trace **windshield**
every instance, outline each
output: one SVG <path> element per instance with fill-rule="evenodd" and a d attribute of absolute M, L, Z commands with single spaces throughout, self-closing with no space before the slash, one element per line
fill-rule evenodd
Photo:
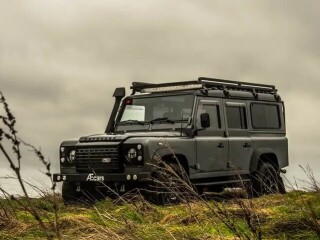
<path fill-rule="evenodd" d="M 163 96 L 155 97 L 133 98 L 128 98 L 124 100 L 121 112 L 120 113 L 120 121 L 116 123 L 116 127 L 117 131 L 143 130 L 172 129 L 179 128 L 187 126 L 188 119 L 191 117 L 192 113 L 194 99 L 194 95 L 178 95 L 176 96 Z"/>

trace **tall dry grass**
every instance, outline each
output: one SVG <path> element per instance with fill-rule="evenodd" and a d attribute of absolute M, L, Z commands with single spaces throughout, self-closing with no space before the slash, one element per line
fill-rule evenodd
<path fill-rule="evenodd" d="M 18 132 L 16 129 L 16 119 L 13 114 L 9 107 L 8 103 L 2 92 L 0 90 L 0 104 L 2 104 L 4 110 L 4 114 L 0 116 L 0 120 L 3 122 L 0 126 L 0 150 L 4 157 L 7 162 L 14 173 L 23 193 L 23 195 L 26 200 L 27 201 L 23 202 L 11 195 L 1 188 L 1 190 L 4 194 L 4 197 L 16 200 L 23 208 L 31 214 L 38 223 L 41 229 L 45 234 L 47 239 L 53 239 L 56 235 L 60 240 L 60 235 L 58 225 L 58 214 L 57 203 L 53 201 L 53 205 L 56 211 L 55 226 L 55 234 L 49 231 L 48 227 L 44 223 L 43 219 L 35 207 L 32 200 L 29 195 L 27 191 L 26 184 L 22 177 L 21 172 L 21 161 L 23 161 L 23 157 L 21 153 L 21 145 L 29 148 L 34 152 L 35 156 L 46 169 L 46 176 L 51 180 L 52 184 L 52 193 L 55 197 L 56 193 L 55 191 L 56 185 L 52 181 L 52 176 L 50 170 L 51 163 L 46 160 L 41 151 L 36 148 L 32 145 L 27 143 L 18 137 Z M 3 142 L 6 141 L 11 145 L 11 151 L 5 148 Z"/>

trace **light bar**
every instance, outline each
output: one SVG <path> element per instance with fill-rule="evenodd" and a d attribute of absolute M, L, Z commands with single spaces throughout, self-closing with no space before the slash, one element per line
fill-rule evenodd
<path fill-rule="evenodd" d="M 150 93 L 165 92 L 176 91 L 189 90 L 193 90 L 202 89 L 202 84 L 191 84 L 187 85 L 175 86 L 161 87 L 149 88 L 145 88 L 141 90 L 141 93 Z"/>

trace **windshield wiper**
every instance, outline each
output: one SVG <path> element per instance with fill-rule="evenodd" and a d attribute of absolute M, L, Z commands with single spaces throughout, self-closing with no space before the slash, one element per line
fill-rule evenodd
<path fill-rule="evenodd" d="M 129 119 L 130 120 L 127 120 L 123 121 L 117 123 L 119 124 L 134 124 L 145 125 L 145 122 L 142 121 Z"/>
<path fill-rule="evenodd" d="M 158 123 L 164 122 L 168 123 L 173 124 L 176 122 L 167 118 L 157 118 L 150 121 L 151 125 L 152 124 L 159 122 Z"/>

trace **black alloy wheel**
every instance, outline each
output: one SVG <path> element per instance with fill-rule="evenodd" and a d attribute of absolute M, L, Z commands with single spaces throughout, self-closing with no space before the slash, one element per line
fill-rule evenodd
<path fill-rule="evenodd" d="M 158 169 L 153 173 L 153 177 L 149 183 L 145 192 L 144 195 L 147 200 L 155 204 L 160 205 L 174 205 L 180 203 L 182 198 L 185 191 L 184 182 L 182 179 L 183 174 L 181 170 L 181 166 L 175 163 L 168 163 Z"/>
<path fill-rule="evenodd" d="M 264 195 L 274 194 L 276 193 L 285 194 L 286 192 L 283 181 L 279 173 L 276 169 L 271 163 L 267 162 L 261 162 L 258 169 L 255 173 L 251 175 L 251 184 L 247 184 L 247 186 L 246 186 L 249 197 L 256 197 Z"/>

